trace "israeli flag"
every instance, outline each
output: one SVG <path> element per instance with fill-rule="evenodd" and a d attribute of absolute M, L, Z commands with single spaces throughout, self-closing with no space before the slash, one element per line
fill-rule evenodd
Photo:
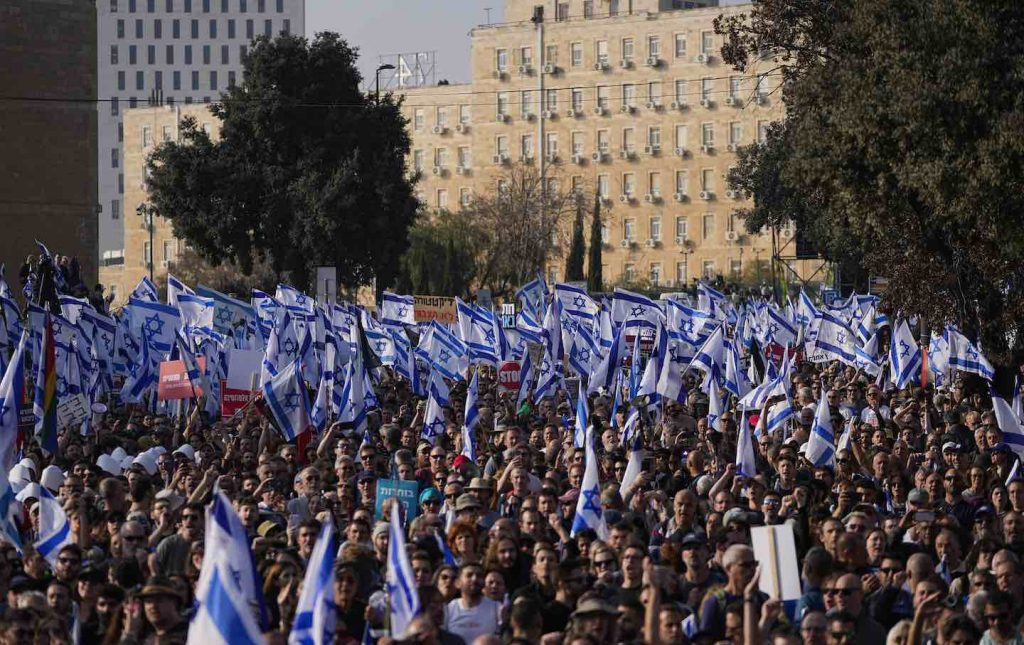
<path fill-rule="evenodd" d="M 315 305 L 315 300 L 309 296 L 295 288 L 286 284 L 278 284 L 276 288 L 275 298 L 285 306 L 295 312 L 312 313 Z"/>
<path fill-rule="evenodd" d="M 479 421 L 479 409 L 477 404 L 478 396 L 478 384 L 479 370 L 473 372 L 474 373 L 467 391 L 464 412 L 464 427 L 470 431 L 473 431 Z"/>
<path fill-rule="evenodd" d="M 682 378 L 684 369 L 688 366 L 690 357 L 684 348 L 685 342 L 668 336 L 666 340 L 666 354 L 661 361 L 661 368 L 656 389 L 657 393 L 665 399 L 685 403 L 688 397 Z"/>
<path fill-rule="evenodd" d="M 449 399 L 449 390 L 442 376 L 437 370 L 433 370 L 430 379 L 428 400 L 426 408 L 421 438 L 433 446 L 439 436 L 443 435 L 447 426 L 444 414 L 444 406 L 448 405 Z"/>
<path fill-rule="evenodd" d="M 528 350 L 523 355 L 520 371 L 519 389 L 517 393 L 516 404 L 516 410 L 519 410 L 529 396 L 531 389 L 531 381 L 533 378 L 533 369 L 531 356 Z"/>
<path fill-rule="evenodd" d="M 891 367 L 891 377 L 897 388 L 902 389 L 918 375 L 922 362 L 922 354 L 905 318 L 894 328 L 890 346 L 889 359 Z"/>
<path fill-rule="evenodd" d="M 459 337 L 468 349 L 469 357 L 472 362 L 480 362 L 495 366 L 497 365 L 497 356 L 495 350 L 496 338 L 490 314 L 456 298 Z"/>
<path fill-rule="evenodd" d="M 949 363 L 950 367 L 966 372 L 973 373 L 990 381 L 994 380 L 995 376 L 994 368 L 991 364 L 972 342 L 968 340 L 965 336 L 950 325 L 947 329 L 947 336 L 950 347 L 950 354 Z"/>
<path fill-rule="evenodd" d="M 0 471 L 7 474 L 14 465 L 16 439 L 18 434 L 18 426 L 20 411 L 23 405 L 25 384 L 24 365 L 24 353 L 29 333 L 24 332 L 10 361 L 7 366 L 0 384 Z"/>
<path fill-rule="evenodd" d="M 564 312 L 566 316 L 584 324 L 593 324 L 600 312 L 600 307 L 589 295 L 585 290 L 568 284 L 559 283 L 555 285 L 553 302 L 558 301 L 560 312 Z"/>
<path fill-rule="evenodd" d="M 330 412 L 332 384 L 330 379 L 325 372 L 320 381 L 315 399 L 310 412 L 310 418 L 312 423 L 316 429 L 318 435 L 322 434 L 325 430 L 328 417 Z"/>
<path fill-rule="evenodd" d="M 787 320 L 783 313 L 773 306 L 769 305 L 766 309 L 768 319 L 766 333 L 767 338 L 778 345 L 785 346 L 793 345 L 797 339 L 797 331 L 789 320 Z"/>
<path fill-rule="evenodd" d="M 557 298 L 552 301 L 547 311 L 543 321 L 543 336 L 546 349 L 552 360 L 560 363 L 564 355 L 562 332 L 561 313 L 561 307 Z"/>
<path fill-rule="evenodd" d="M 855 347 L 855 366 L 871 376 L 877 376 L 880 366 L 877 359 L 878 345 L 878 336 L 875 332 L 864 345 Z"/>
<path fill-rule="evenodd" d="M 574 432 L 573 436 L 575 449 L 583 447 L 589 422 L 589 416 L 587 399 L 587 395 L 583 386 L 582 380 L 580 380 L 576 405 L 576 412 L 574 424 Z"/>
<path fill-rule="evenodd" d="M 1019 418 L 1014 412 L 1010 404 L 993 390 L 991 394 L 992 402 L 998 425 L 1003 434 L 1003 442 L 1007 444 L 1019 458 L 1024 459 L 1024 429 Z"/>
<path fill-rule="evenodd" d="M 855 336 L 843 320 L 829 312 L 823 312 L 817 322 L 817 332 L 813 342 L 815 350 L 822 352 L 830 358 L 839 360 L 845 364 L 855 366 Z"/>
<path fill-rule="evenodd" d="M 717 305 L 725 304 L 726 299 L 725 294 L 709 286 L 706 282 L 702 280 L 698 284 L 698 308 L 706 312 L 712 312 Z"/>
<path fill-rule="evenodd" d="M 653 328 L 664 318 L 664 314 L 655 302 L 645 296 L 616 287 L 612 302 L 612 319 L 615 324 L 629 328 L 636 327 L 642 327 Z"/>
<path fill-rule="evenodd" d="M 399 326 L 410 325 L 415 325 L 415 305 L 413 296 L 407 295 L 400 295 L 385 291 L 383 294 L 381 306 L 381 322 L 387 325 Z"/>
<path fill-rule="evenodd" d="M 718 432 L 724 432 L 724 427 L 722 421 L 722 417 L 725 411 L 725 407 L 722 396 L 715 378 L 709 378 L 707 381 L 707 394 L 709 399 L 708 408 L 708 427 Z"/>
<path fill-rule="evenodd" d="M 809 295 L 801 288 L 796 314 L 797 321 L 806 326 L 810 325 L 820 314 L 818 309 L 813 302 Z"/>
<path fill-rule="evenodd" d="M 134 299 L 147 302 L 155 303 L 159 302 L 158 290 L 155 284 L 145 275 L 130 294 L 129 300 Z"/>
<path fill-rule="evenodd" d="M 181 327 L 181 317 L 177 309 L 163 304 L 131 298 L 126 308 L 131 321 L 132 330 L 141 328 L 143 336 L 154 352 L 161 356 L 169 354 L 173 346 L 176 333 Z"/>
<path fill-rule="evenodd" d="M 22 331 L 21 318 L 20 312 L 18 306 L 13 299 L 0 295 L 0 315 L 2 315 L 4 325 L 0 332 L 5 332 L 8 344 L 12 345 L 16 343 Z"/>
<path fill-rule="evenodd" d="M 637 431 L 633 431 L 629 446 L 629 455 L 626 468 L 619 488 L 623 491 L 627 490 L 631 487 L 642 470 L 642 462 L 646 451 L 642 448 L 642 434 Z M 639 412 L 634 410 L 625 424 L 626 427 L 637 426 L 639 422 Z"/>
<path fill-rule="evenodd" d="M 210 298 L 182 293 L 175 297 L 176 306 L 180 314 L 181 321 L 185 328 L 194 328 L 214 331 L 214 324 L 215 302 Z"/>
<path fill-rule="evenodd" d="M 433 321 L 421 339 L 419 350 L 424 359 L 429 363 L 433 370 L 439 371 L 446 378 L 450 380 L 462 380 L 461 376 L 462 360 L 467 353 L 465 345 L 448 331 Z"/>
<path fill-rule="evenodd" d="M 807 443 L 806 458 L 816 467 L 827 466 L 834 467 L 835 440 L 829 405 L 827 401 L 827 387 L 821 387 L 821 397 L 818 404 L 810 436 Z"/>
<path fill-rule="evenodd" d="M 932 332 L 928 350 L 928 369 L 938 380 L 940 384 L 944 380 L 948 373 L 950 368 L 950 347 L 948 342 L 945 337 L 945 334 L 941 335 Z"/>
<path fill-rule="evenodd" d="M 125 403 L 141 403 L 144 395 L 157 381 L 157 374 L 150 354 L 148 342 L 143 341 L 142 349 L 137 361 L 129 367 L 129 376 L 125 379 L 120 392 L 120 400 Z"/>
<path fill-rule="evenodd" d="M 661 366 L 662 358 L 667 352 L 667 334 L 659 320 L 655 334 L 655 345 L 646 365 L 637 388 L 636 397 L 646 397 L 648 409 L 661 401 L 657 390 L 658 381 L 662 370 Z"/>
<path fill-rule="evenodd" d="M 203 570 L 207 570 L 206 562 L 210 562 L 205 592 L 202 599 L 197 598 L 197 608 L 190 624 L 187 645 L 264 645 L 265 641 L 260 628 L 250 609 L 246 604 L 245 598 L 234 582 L 234 573 L 225 560 L 213 561 L 207 550 L 204 560 Z"/>
<path fill-rule="evenodd" d="M 555 359 L 547 349 L 545 350 L 542 361 L 537 370 L 537 380 L 534 392 L 535 401 L 539 401 L 546 397 L 555 396 L 558 390 L 562 379 L 561 368 L 562 364 L 560 360 Z"/>
<path fill-rule="evenodd" d="M 707 379 L 715 379 L 725 372 L 725 350 L 724 327 L 720 325 L 708 338 L 691 361 L 688 369 L 698 368 L 704 371 Z"/>
<path fill-rule="evenodd" d="M 169 273 L 167 275 L 167 304 L 173 307 L 177 307 L 178 303 L 178 296 L 183 295 L 190 295 L 194 296 L 195 292 L 183 282 Z"/>
<path fill-rule="evenodd" d="M 223 492 L 216 490 L 213 500 L 206 510 L 204 543 L 205 549 L 203 564 L 196 587 L 196 601 L 201 606 L 207 602 L 213 592 L 212 577 L 218 564 L 222 564 L 232 574 L 224 580 L 241 598 L 240 606 L 245 606 L 245 613 L 259 625 L 267 625 L 268 617 L 262 587 L 261 578 L 255 564 L 244 525 L 234 509 L 231 502 Z M 195 618 L 191 628 L 195 630 Z"/>
<path fill-rule="evenodd" d="M 625 328 L 620 328 L 612 345 L 590 376 L 586 393 L 591 394 L 603 388 L 605 391 L 609 391 L 616 375 L 621 366 L 625 347 Z"/>
<path fill-rule="evenodd" d="M 61 504 L 45 487 L 41 486 L 39 490 L 39 538 L 34 544 L 37 551 L 49 564 L 52 569 L 56 569 L 59 551 L 63 546 L 74 543 L 69 520 Z"/>
<path fill-rule="evenodd" d="M 312 425 L 309 415 L 309 406 L 308 395 L 301 374 L 301 366 L 297 360 L 284 367 L 268 382 L 262 386 L 264 400 L 272 418 L 286 441 L 290 442 L 304 432 Z"/>
<path fill-rule="evenodd" d="M 767 417 L 764 421 L 765 430 L 770 434 L 774 434 L 780 430 L 785 428 L 785 422 L 790 418 L 794 417 L 795 413 L 791 401 L 787 398 L 786 400 L 778 402 L 771 406 L 767 412 Z"/>
<path fill-rule="evenodd" d="M 725 389 L 734 394 L 739 398 L 743 397 L 752 389 L 752 385 L 743 370 L 741 364 L 741 357 L 739 345 L 739 338 L 735 337 L 726 344 L 726 354 L 725 381 L 724 385 Z"/>
<path fill-rule="evenodd" d="M 333 644 L 336 625 L 337 608 L 334 602 L 334 562 L 336 549 L 332 521 L 324 521 L 309 560 L 297 606 L 294 623 L 288 638 L 289 645 L 326 645 Z"/>
<path fill-rule="evenodd" d="M 594 530 L 600 540 L 608 540 L 608 531 L 601 503 L 601 491 L 597 460 L 594 445 L 593 427 L 589 427 L 586 432 L 584 453 L 585 457 L 585 470 L 581 484 L 579 496 L 570 534 L 573 538 L 581 531 L 588 529 Z"/>
<path fill-rule="evenodd" d="M 588 376 L 593 370 L 595 363 L 600 360 L 602 353 L 591 331 L 581 324 L 574 335 L 569 354 L 569 366 L 580 378 Z"/>
<path fill-rule="evenodd" d="M 293 363 L 300 358 L 300 346 L 290 313 L 282 308 L 280 317 L 275 323 L 266 346 L 261 372 L 261 383 L 266 383 L 276 375 L 281 365 Z"/>
<path fill-rule="evenodd" d="M 391 635 L 395 640 L 404 638 L 410 623 L 422 610 L 413 572 L 406 548 L 404 531 L 400 519 L 400 504 L 394 504 L 391 511 L 388 547 L 388 558 L 386 570 L 385 583 L 390 607 Z"/>
<path fill-rule="evenodd" d="M 214 316 L 213 321 L 215 330 L 219 333 L 227 335 L 236 329 L 247 329 L 256 327 L 256 314 L 251 304 L 231 297 L 214 289 L 200 285 L 195 289 L 196 295 L 213 299 L 214 303 Z"/>
<path fill-rule="evenodd" d="M 666 305 L 666 325 L 670 332 L 680 335 L 695 343 L 702 343 L 717 325 L 711 316 L 705 312 L 700 311 L 675 300 L 667 300 Z"/>
<path fill-rule="evenodd" d="M 539 319 L 544 309 L 544 304 L 547 289 L 543 277 L 539 276 L 520 288 L 516 293 L 516 299 L 522 303 L 522 310 L 528 312 L 533 319 Z"/>
<path fill-rule="evenodd" d="M 757 474 L 755 462 L 755 455 L 753 446 L 753 442 L 746 409 L 740 409 L 740 428 L 738 437 L 736 461 L 737 474 L 747 478 L 752 478 Z"/>

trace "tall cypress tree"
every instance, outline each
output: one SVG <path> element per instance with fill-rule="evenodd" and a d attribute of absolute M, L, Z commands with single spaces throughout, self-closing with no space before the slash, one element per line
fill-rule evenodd
<path fill-rule="evenodd" d="M 585 246 L 583 230 L 583 210 L 581 202 L 577 200 L 576 213 L 570 249 L 566 264 L 565 275 L 566 281 L 581 281 L 585 279 L 584 272 L 584 266 Z"/>
<path fill-rule="evenodd" d="M 590 246 L 588 256 L 587 286 L 589 292 L 599 292 L 603 290 L 602 262 L 602 246 L 603 242 L 601 212 L 601 197 L 599 193 L 595 195 L 593 214 L 591 225 Z"/>

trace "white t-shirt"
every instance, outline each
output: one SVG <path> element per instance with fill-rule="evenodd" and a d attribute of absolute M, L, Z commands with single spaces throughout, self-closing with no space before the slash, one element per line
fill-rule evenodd
<path fill-rule="evenodd" d="M 501 626 L 500 615 L 502 604 L 486 597 L 481 597 L 479 604 L 471 608 L 464 607 L 461 597 L 449 602 L 446 608 L 444 629 L 459 636 L 468 644 L 472 643 L 478 636 L 487 635 L 498 635 Z"/>

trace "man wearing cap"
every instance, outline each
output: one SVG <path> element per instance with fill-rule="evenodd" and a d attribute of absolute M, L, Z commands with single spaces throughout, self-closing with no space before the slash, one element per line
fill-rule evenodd
<path fill-rule="evenodd" d="M 502 516 L 492 508 L 492 502 L 494 491 L 494 486 L 490 478 L 482 477 L 473 477 L 465 491 L 472 494 L 479 501 L 481 508 L 481 513 L 477 520 L 478 525 L 487 530 Z"/>
<path fill-rule="evenodd" d="M 356 481 L 361 505 L 371 508 L 375 507 L 376 486 L 377 478 L 373 471 L 365 470 L 357 474 Z"/>
<path fill-rule="evenodd" d="M 142 613 L 152 628 L 155 642 L 169 642 L 184 641 L 187 637 L 188 623 L 181 614 L 182 599 L 169 580 L 161 576 L 152 576 L 137 596 L 142 602 L 142 612 L 130 610 L 125 624 L 126 628 L 121 640 L 121 644 L 141 642 L 142 637 Z"/>
<path fill-rule="evenodd" d="M 711 568 L 711 560 L 708 548 L 707 541 L 702 534 L 694 533 L 689 533 L 682 537 L 680 542 L 681 556 L 685 569 L 680 586 L 679 595 L 690 607 L 699 607 L 701 600 L 708 589 L 715 585 L 725 584 L 725 577 L 718 571 Z"/>
<path fill-rule="evenodd" d="M 581 597 L 574 612 L 572 613 L 567 642 L 571 642 L 572 637 L 589 637 L 593 643 L 612 643 L 616 641 L 618 609 L 596 592 L 588 592 Z"/>

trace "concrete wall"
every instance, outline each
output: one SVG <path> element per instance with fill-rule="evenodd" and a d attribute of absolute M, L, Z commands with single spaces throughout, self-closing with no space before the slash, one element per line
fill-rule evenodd
<path fill-rule="evenodd" d="M 0 261 L 5 262 L 12 287 L 18 291 L 16 273 L 27 254 L 39 253 L 33 240 L 40 239 L 55 253 L 79 257 L 87 284 L 96 281 L 97 227 L 96 62 L 96 10 L 93 0 L 4 0 L 0 5 L 0 84 L 7 96 L 34 100 L 0 100 Z"/>

